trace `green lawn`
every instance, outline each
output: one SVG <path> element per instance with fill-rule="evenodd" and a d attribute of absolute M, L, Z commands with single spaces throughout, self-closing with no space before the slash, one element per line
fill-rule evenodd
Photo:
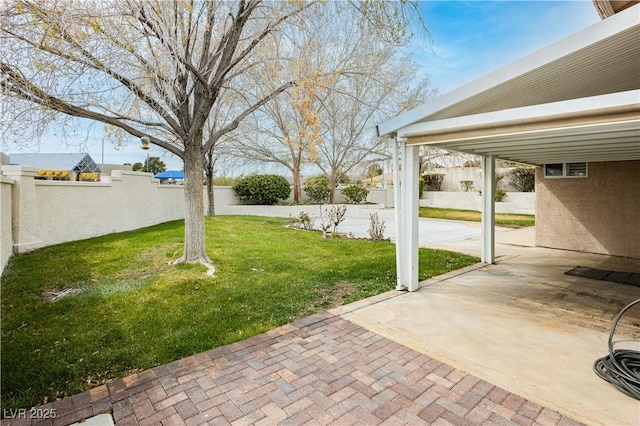
<path fill-rule="evenodd" d="M 25 408 L 70 395 L 116 378 L 255 335 L 307 315 L 393 289 L 395 280 L 395 249 L 391 243 L 341 239 L 322 239 L 318 233 L 285 228 L 286 219 L 224 216 L 206 218 L 207 250 L 219 270 L 215 278 L 208 278 L 202 265 L 167 266 L 167 262 L 179 256 L 182 248 L 183 222 L 177 221 L 135 231 L 53 246 L 13 257 L 2 278 L 1 323 L 2 409 Z M 444 251 L 420 250 L 420 280 L 477 262 L 476 258 Z M 77 293 L 51 302 L 48 292 L 77 289 Z"/>
<path fill-rule="evenodd" d="M 426 207 L 420 207 L 419 212 L 420 217 L 429 218 L 468 221 L 481 221 L 481 212 L 470 210 L 461 210 Z M 495 213 L 495 219 L 496 225 L 511 227 L 523 227 L 535 225 L 535 215 L 517 214 L 505 214 Z"/>

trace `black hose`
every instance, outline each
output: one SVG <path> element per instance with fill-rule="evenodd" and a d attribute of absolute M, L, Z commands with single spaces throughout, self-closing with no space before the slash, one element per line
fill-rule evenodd
<path fill-rule="evenodd" d="M 615 318 L 608 340 L 609 354 L 595 361 L 593 368 L 595 372 L 598 376 L 614 385 L 618 390 L 631 397 L 640 400 L 640 351 L 636 351 L 627 349 L 613 349 L 613 338 L 618 322 L 626 311 L 636 304 L 640 303 L 640 299 L 631 303 L 621 310 Z"/>

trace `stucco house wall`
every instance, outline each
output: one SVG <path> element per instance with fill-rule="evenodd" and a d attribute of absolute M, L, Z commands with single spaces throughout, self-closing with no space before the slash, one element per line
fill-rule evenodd
<path fill-rule="evenodd" d="M 554 178 L 544 177 L 543 167 L 536 167 L 536 244 L 540 246 L 629 257 L 640 258 L 640 161 L 608 162 L 588 163 L 588 176 L 583 178 Z"/>

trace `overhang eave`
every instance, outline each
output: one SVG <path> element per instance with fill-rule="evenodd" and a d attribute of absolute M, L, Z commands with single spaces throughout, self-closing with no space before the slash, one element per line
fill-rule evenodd
<path fill-rule="evenodd" d="M 495 112 L 415 124 L 399 130 L 397 135 L 407 139 L 407 144 L 426 145 L 448 150 L 478 155 L 492 155 L 498 158 L 530 164 L 542 164 L 547 162 L 609 161 L 640 160 L 640 90 L 625 92 Z"/>

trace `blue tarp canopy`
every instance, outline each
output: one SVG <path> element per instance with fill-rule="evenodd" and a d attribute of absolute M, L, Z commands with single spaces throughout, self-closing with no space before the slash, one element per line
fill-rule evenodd
<path fill-rule="evenodd" d="M 180 171 L 171 170 L 167 170 L 167 171 L 154 175 L 155 180 L 156 179 L 184 179 L 184 173 Z"/>

